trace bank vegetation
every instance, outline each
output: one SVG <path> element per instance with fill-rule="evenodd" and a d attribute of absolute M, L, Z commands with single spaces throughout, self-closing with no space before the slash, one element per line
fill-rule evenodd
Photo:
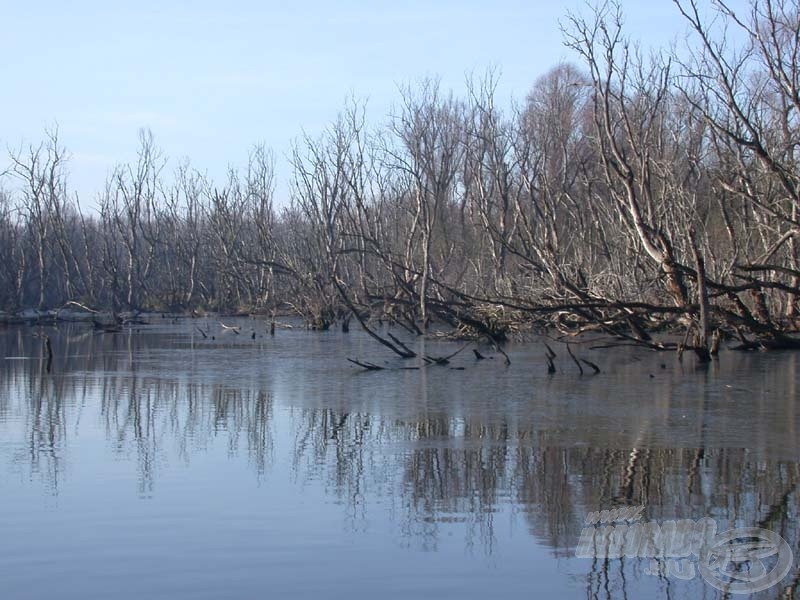
<path fill-rule="evenodd" d="M 68 155 L 54 131 L 40 144 L 12 153 L 0 196 L 0 308 L 7 310 L 61 308 L 71 302 L 97 310 L 191 310 L 293 312 L 321 330 L 351 316 L 370 329 L 378 318 L 422 335 L 432 321 L 498 343 L 522 330 L 550 326 L 569 333 L 599 331 L 639 344 L 663 348 L 655 332 L 685 331 L 685 345 L 706 356 L 720 337 L 736 338 L 742 347 L 795 347 L 800 314 L 800 19 L 797 1 L 753 0 L 748 14 L 734 13 L 723 1 L 673 0 L 690 34 L 673 52 L 646 53 L 628 38 L 619 8 L 612 3 L 563 20 L 564 37 L 576 63 L 559 65 L 538 79 L 525 99 L 509 109 L 497 101 L 495 75 L 470 81 L 463 96 L 444 91 L 434 79 L 401 89 L 394 113 L 384 124 L 367 123 L 364 104 L 353 100 L 321 135 L 300 137 L 291 154 L 290 198 L 276 198 L 274 161 L 268 148 L 254 147 L 247 167 L 214 182 L 187 164 L 170 167 L 148 132 L 142 132 L 137 161 L 114 168 L 88 211 L 67 186 Z M 402 344 L 377 336 L 402 356 Z"/>

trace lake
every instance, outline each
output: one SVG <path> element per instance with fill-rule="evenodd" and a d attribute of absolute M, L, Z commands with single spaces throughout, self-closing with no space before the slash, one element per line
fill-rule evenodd
<path fill-rule="evenodd" d="M 632 348 L 590 349 L 590 343 L 573 344 L 574 353 L 599 365 L 601 374 L 580 374 L 561 343 L 552 342 L 557 372 L 549 376 L 542 342 L 509 344 L 510 367 L 489 348 L 480 347 L 487 360 L 476 360 L 470 345 L 444 365 L 399 370 L 419 362 L 396 359 L 354 326 L 349 334 L 279 327 L 273 338 L 264 319 L 224 319 L 225 324 L 241 326 L 240 335 L 221 327 L 218 319 L 152 318 L 149 323 L 116 333 L 99 333 L 82 324 L 40 328 L 9 326 L 0 330 L 0 580 L 7 599 L 304 598 L 713 598 L 725 595 L 712 583 L 766 585 L 758 597 L 791 597 L 800 583 L 794 556 L 800 557 L 798 354 L 724 352 L 709 367 L 698 367 L 693 358 Z M 731 563 L 686 553 L 670 556 L 666 530 L 708 523 L 712 519 L 718 543 L 726 530 L 748 528 L 770 531 L 786 542 L 770 556 Z M 597 542 L 635 531 L 650 534 L 649 542 L 617 557 Z M 405 337 L 420 353 L 443 357 L 463 347 L 457 342 Z M 49 334 L 55 356 L 48 374 L 36 330 Z M 388 369 L 367 373 L 345 359 L 370 360 Z M 777 582 L 763 579 L 782 559 L 789 569 Z M 599 517 L 597 511 L 627 507 L 627 518 Z"/>

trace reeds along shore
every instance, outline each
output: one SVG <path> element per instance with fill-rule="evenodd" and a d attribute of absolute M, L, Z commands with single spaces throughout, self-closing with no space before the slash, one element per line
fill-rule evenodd
<path fill-rule="evenodd" d="M 800 20 L 796 1 L 753 0 L 749 14 L 730 12 L 724 4 L 675 0 L 690 32 L 689 52 L 644 56 L 629 39 L 614 5 L 564 20 L 564 37 L 576 64 L 560 64 L 537 80 L 524 101 L 507 110 L 497 105 L 494 74 L 470 82 L 462 97 L 445 92 L 431 79 L 401 90 L 393 116 L 383 124 L 367 124 L 363 105 L 352 101 L 322 135 L 297 140 L 291 158 L 291 197 L 275 201 L 273 157 L 264 146 L 253 149 L 248 166 L 215 183 L 185 164 L 170 166 L 146 131 L 141 136 L 137 162 L 115 168 L 96 199 L 97 211 L 83 209 L 67 185 L 68 155 L 54 131 L 41 144 L 12 155 L 0 195 L 0 307 L 9 313 L 27 308 L 60 308 L 74 301 L 93 310 L 281 310 L 300 314 L 318 329 L 352 316 L 369 327 L 369 317 L 384 319 L 421 334 L 432 319 L 495 342 L 535 325 L 551 325 L 567 332 L 602 331 L 654 348 L 653 332 L 675 329 L 685 332 L 684 347 L 709 355 L 715 337 L 737 337 L 740 347 L 795 348 L 800 288 L 800 157 Z"/>

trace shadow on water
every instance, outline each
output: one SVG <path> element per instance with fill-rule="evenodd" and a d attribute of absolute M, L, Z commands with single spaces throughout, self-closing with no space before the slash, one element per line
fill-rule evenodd
<path fill-rule="evenodd" d="M 643 574 L 647 561 L 575 558 L 575 552 L 589 512 L 620 506 L 643 506 L 647 520 L 713 518 L 721 531 L 730 527 L 764 527 L 781 534 L 800 557 L 798 521 L 797 357 L 793 354 L 725 356 L 705 372 L 674 361 L 673 357 L 606 350 L 600 359 L 603 375 L 578 378 L 564 362 L 556 376 L 546 376 L 541 350 L 525 344 L 511 349 L 512 365 L 464 360 L 463 373 L 435 367 L 419 372 L 362 373 L 346 364 L 343 357 L 375 351 L 365 336 L 284 331 L 271 340 L 262 322 L 243 320 L 243 336 L 220 333 L 213 341 L 194 333 L 195 323 L 187 320 L 116 334 L 98 334 L 78 326 L 47 330 L 55 356 L 50 374 L 43 367 L 42 342 L 22 327 L 0 331 L 0 474 L 4 497 L 23 536 L 37 525 L 22 518 L 24 506 L 43 506 L 52 513 L 99 492 L 97 484 L 83 486 L 87 464 L 96 478 L 133 483 L 126 494 L 173 514 L 177 501 L 199 507 L 193 516 L 201 523 L 229 511 L 227 490 L 315 497 L 364 557 L 373 552 L 371 534 L 378 532 L 404 557 L 435 554 L 463 562 L 465 553 L 487 566 L 527 545 L 542 549 L 556 568 L 546 586 L 508 562 L 484 575 L 500 592 L 544 589 L 578 597 L 607 598 L 633 596 L 691 597 L 716 593 L 699 579 L 689 582 Z M 298 500 L 287 501 L 279 528 L 297 532 L 308 517 Z M 797 582 L 794 568 L 781 585 L 763 593 L 774 597 Z M 241 508 L 243 519 L 257 520 L 266 508 Z M 0 572 L 4 553 L 26 552 L 12 544 L 0 552 Z M 141 503 L 129 513 L 135 523 Z M 482 589 L 466 581 L 465 591 Z M 233 466 L 245 462 L 245 475 Z"/>

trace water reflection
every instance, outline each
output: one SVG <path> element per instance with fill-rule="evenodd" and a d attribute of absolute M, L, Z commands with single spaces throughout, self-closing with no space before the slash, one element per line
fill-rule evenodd
<path fill-rule="evenodd" d="M 667 597 L 715 596 L 701 581 L 685 582 L 643 575 L 644 561 L 573 558 L 588 512 L 615 506 L 644 506 L 648 520 L 712 517 L 721 531 L 730 527 L 765 527 L 781 534 L 799 557 L 797 428 L 794 355 L 758 358 L 744 371 L 734 363 L 729 373 L 680 373 L 653 383 L 651 375 L 661 364 L 637 365 L 638 357 L 608 354 L 604 369 L 616 363 L 616 375 L 600 380 L 554 379 L 495 368 L 494 379 L 433 370 L 423 383 L 420 375 L 387 373 L 385 379 L 366 378 L 341 366 L 341 356 L 369 342 L 296 332 L 281 341 L 197 340 L 190 325 L 165 325 L 119 335 L 96 334 L 77 327 L 50 332 L 56 357 L 50 374 L 43 369 L 41 342 L 24 329 L 0 331 L 0 465 L 19 475 L 3 482 L 8 499 L 32 481 L 56 498 L 71 472 L 86 462 L 87 439 L 98 438 L 102 452 L 90 458 L 115 472 L 134 464 L 138 498 L 157 499 L 161 483 L 187 472 L 213 447 L 222 446 L 229 461 L 246 460 L 253 480 L 320 492 L 339 509 L 348 534 L 367 536 L 387 523 L 399 546 L 410 552 L 448 552 L 455 531 L 466 553 L 490 559 L 522 534 L 557 560 L 569 560 L 568 573 L 554 574 L 558 586 L 593 598 L 622 597 L 640 590 Z M 795 568 L 780 586 L 764 592 L 765 597 L 794 594 L 799 580 Z M 211 476 L 225 486 L 225 465 L 214 467 Z M 520 348 L 515 360 L 533 359 Z M 487 391 L 501 387 L 502 397 Z"/>

